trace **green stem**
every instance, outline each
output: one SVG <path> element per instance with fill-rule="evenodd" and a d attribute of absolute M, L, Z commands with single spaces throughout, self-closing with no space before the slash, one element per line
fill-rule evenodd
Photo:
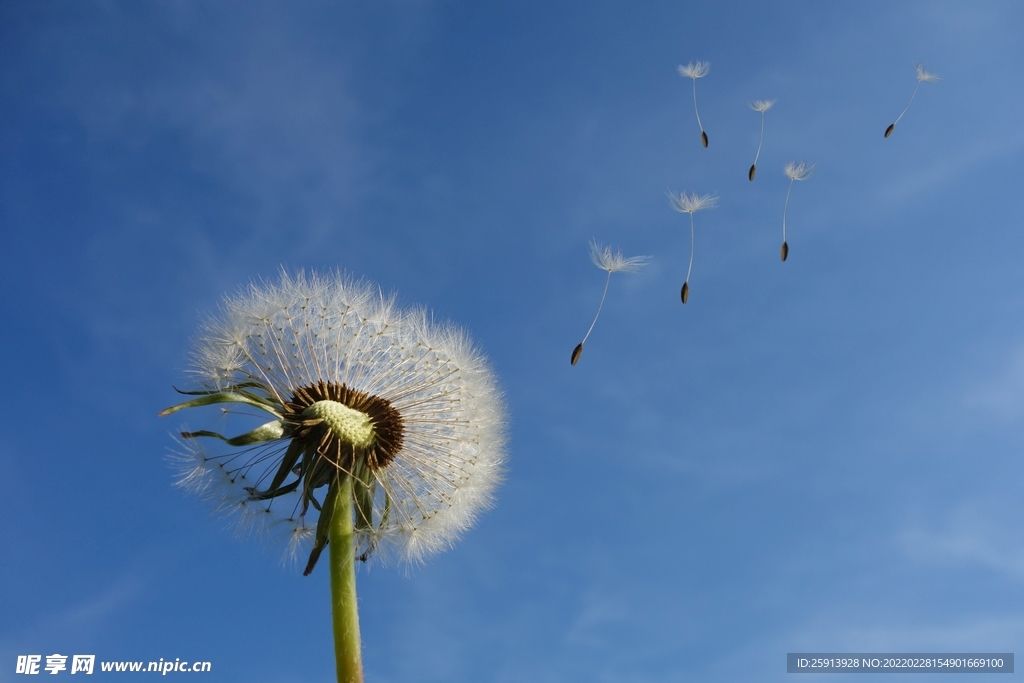
<path fill-rule="evenodd" d="M 355 572 L 352 477 L 342 474 L 337 484 L 339 490 L 334 502 L 334 511 L 329 533 L 329 551 L 332 603 L 332 615 L 334 634 L 337 677 L 339 683 L 363 683 Z"/>

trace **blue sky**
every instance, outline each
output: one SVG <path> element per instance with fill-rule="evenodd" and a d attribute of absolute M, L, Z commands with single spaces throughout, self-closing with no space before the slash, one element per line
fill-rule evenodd
<path fill-rule="evenodd" d="M 10 680 L 17 654 L 94 653 L 100 660 L 211 660 L 216 681 L 329 681 L 333 677 L 327 575 L 281 565 L 279 547 L 237 535 L 203 503 L 174 488 L 166 458 L 177 423 L 155 414 L 175 400 L 197 323 L 229 291 L 284 269 L 343 269 L 468 328 L 500 376 L 511 418 L 509 473 L 495 508 L 452 550 L 417 568 L 373 567 L 359 577 L 367 681 L 724 681 L 784 679 L 787 651 L 1013 652 L 1024 637 L 1024 428 L 1024 195 L 1019 190 L 1024 153 L 1024 9 L 1013 3 L 552 3 L 98 2 L 0 4 L 0 360 L 6 388 L 0 399 L 0 548 L 0 680 Z M 577 367 L 567 361 L 591 320 L 605 279 L 587 258 L 590 238 L 652 259 L 642 274 L 613 276 L 606 306 Z M 686 218 L 669 207 L 668 190 L 719 194 L 720 207 L 696 214 L 696 248 L 689 303 L 678 302 L 690 244 Z M 792 188 L 788 262 L 778 261 L 787 161 L 817 162 L 815 176 Z M 701 147 L 690 85 L 675 68 L 695 59 L 711 61 L 697 94 L 710 147 Z M 943 79 L 923 86 L 890 139 L 881 136 L 913 91 L 915 61 Z M 756 181 L 745 178 L 757 144 L 756 99 L 772 99 Z"/>

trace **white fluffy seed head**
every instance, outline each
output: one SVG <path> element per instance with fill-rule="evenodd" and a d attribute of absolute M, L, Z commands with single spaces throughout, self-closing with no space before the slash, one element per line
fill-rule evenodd
<path fill-rule="evenodd" d="M 709 73 L 710 67 L 710 63 L 706 61 L 699 61 L 695 62 L 691 62 L 685 66 L 681 65 L 677 66 L 677 70 L 682 76 L 694 79 L 700 78 L 705 76 Z"/>
<path fill-rule="evenodd" d="M 777 100 L 757 100 L 750 103 L 749 106 L 754 110 L 763 113 L 770 109 L 774 104 Z"/>
<path fill-rule="evenodd" d="M 921 82 L 935 83 L 941 80 L 937 75 L 926 72 L 922 64 L 918 63 L 915 66 L 917 80 Z"/>
<path fill-rule="evenodd" d="M 643 268 L 650 257 L 646 256 L 626 257 L 618 250 L 613 251 L 611 247 L 603 246 L 595 241 L 590 242 L 591 259 L 595 266 L 610 273 L 617 272 L 637 272 Z"/>
<path fill-rule="evenodd" d="M 784 169 L 784 173 L 792 180 L 797 181 L 802 181 L 807 179 L 813 175 L 815 164 L 808 165 L 806 162 L 800 162 L 792 161 L 787 163 Z"/>
<path fill-rule="evenodd" d="M 208 321 L 195 347 L 193 372 L 204 390 L 221 390 L 250 381 L 260 382 L 283 403 L 291 400 L 295 388 L 333 382 L 386 400 L 402 415 L 403 445 L 388 465 L 369 471 L 376 485 L 371 526 L 358 529 L 356 552 L 371 550 L 373 557 L 413 561 L 450 546 L 491 503 L 494 490 L 502 478 L 505 455 L 505 411 L 497 385 L 485 359 L 459 327 L 433 322 L 422 309 L 401 310 L 376 287 L 336 273 L 284 275 L 277 282 L 254 284 L 236 296 L 226 298 L 221 313 Z M 275 520 L 274 525 L 288 527 L 290 551 L 295 554 L 317 524 L 312 506 L 301 520 L 298 493 L 251 502 L 251 488 L 275 475 L 290 440 L 286 437 L 215 457 L 205 454 L 194 441 L 188 441 L 179 484 L 207 496 L 218 490 L 220 507 L 247 513 L 250 507 Z M 337 417 L 329 410 L 315 418 Z"/>
<path fill-rule="evenodd" d="M 713 195 L 697 195 L 696 193 L 690 194 L 684 191 L 675 194 L 670 191 L 668 194 L 672 207 L 678 212 L 691 214 L 704 209 L 713 208 L 717 205 L 718 197 Z"/>

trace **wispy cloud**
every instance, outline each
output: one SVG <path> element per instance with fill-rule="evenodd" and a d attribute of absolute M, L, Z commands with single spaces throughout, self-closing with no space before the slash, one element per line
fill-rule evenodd
<path fill-rule="evenodd" d="M 76 60 L 64 60 L 44 105 L 72 112 L 94 144 L 123 156 L 150 156 L 154 147 L 171 146 L 179 164 L 200 179 L 239 198 L 235 217 L 251 228 L 238 242 L 260 243 L 263 232 L 288 218 L 292 237 L 315 237 L 337 228 L 340 217 L 375 184 L 388 164 L 386 145 L 371 142 L 373 132 L 401 102 L 396 94 L 367 88 L 365 39 L 342 32 L 335 41 L 312 45 L 302 12 L 285 11 L 270 4 L 240 12 L 231 3 L 202 11 L 190 2 L 144 9 L 112 7 L 93 16 L 89 25 L 68 25 L 50 34 L 56 50 L 76 52 Z M 417 42 L 427 9 L 416 7 L 396 17 L 394 49 Z M 147 36 L 144 46 L 133 38 Z"/>
<path fill-rule="evenodd" d="M 1024 616 L 965 618 L 937 624 L 933 620 L 905 621 L 879 626 L 876 612 L 868 620 L 855 613 L 848 614 L 830 609 L 812 616 L 788 632 L 738 642 L 709 666 L 709 680 L 747 680 L 751 671 L 758 671 L 762 680 L 789 681 L 793 676 L 785 674 L 785 653 L 797 651 L 812 652 L 958 652 L 969 651 L 986 652 L 1012 650 L 1024 635 Z"/>
<path fill-rule="evenodd" d="M 963 146 L 944 157 L 930 160 L 928 167 L 915 167 L 912 172 L 887 175 L 884 184 L 879 185 L 877 190 L 879 200 L 887 204 L 912 202 L 924 195 L 936 196 L 948 190 L 959 178 L 977 172 L 979 168 L 990 164 L 1000 159 L 1017 155 L 1024 147 L 1024 134 L 1018 133 L 1009 137 L 1001 136 L 982 139 Z"/>
<path fill-rule="evenodd" d="M 910 561 L 916 564 L 983 567 L 1018 581 L 1024 579 L 1024 535 L 1019 531 L 1024 513 L 1024 506 L 1018 509 L 1000 505 L 991 498 L 963 502 L 937 520 L 908 523 L 897 535 L 897 542 Z"/>
<path fill-rule="evenodd" d="M 964 401 L 964 406 L 969 409 L 985 412 L 988 416 L 1006 420 L 1015 420 L 1024 415 L 1024 348 L 1020 348 L 1003 363 L 1003 368 L 996 375 L 980 381 L 973 387 L 968 389 Z"/>
<path fill-rule="evenodd" d="M 34 621 L 11 633 L 0 642 L 0 661 L 14 661 L 17 654 L 26 654 L 26 644 L 51 646 L 72 641 L 89 643 L 104 623 L 114 617 L 137 599 L 144 589 L 143 581 L 133 576 L 123 576 L 96 594 L 85 597 L 63 609 L 55 612 L 39 614 Z"/>
<path fill-rule="evenodd" d="M 582 597 L 583 604 L 566 631 L 565 641 L 568 646 L 600 647 L 609 641 L 609 634 L 626 627 L 637 618 L 626 596 L 607 585 L 593 585 Z"/>

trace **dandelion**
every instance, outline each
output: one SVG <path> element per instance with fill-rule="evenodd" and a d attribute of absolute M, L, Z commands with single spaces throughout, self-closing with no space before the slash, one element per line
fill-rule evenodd
<path fill-rule="evenodd" d="M 685 192 L 681 192 L 677 195 L 670 192 L 668 194 L 672 207 L 677 211 L 690 214 L 691 240 L 691 249 L 688 270 L 681 291 L 681 299 L 683 304 L 687 303 L 689 290 L 688 282 L 692 269 L 694 246 L 694 225 L 693 214 L 697 211 L 709 208 L 713 208 L 717 205 L 718 197 L 711 195 L 699 196 L 695 194 L 689 195 Z"/>
<path fill-rule="evenodd" d="M 693 78 L 693 90 L 695 110 L 698 123 L 701 130 L 701 138 L 704 147 L 708 148 L 708 137 L 701 123 L 697 106 L 696 87 L 696 80 L 707 75 L 710 68 L 710 63 L 705 61 L 692 62 L 685 66 L 679 65 L 677 69 L 681 76 Z"/>
<path fill-rule="evenodd" d="M 784 172 L 791 181 L 787 194 L 783 219 L 783 242 L 781 248 L 781 261 L 786 261 L 789 252 L 786 236 L 786 218 L 788 210 L 788 205 L 791 192 L 794 181 L 802 181 L 808 179 L 813 174 L 814 168 L 814 164 L 808 165 L 804 162 L 799 163 L 792 161 L 785 166 Z"/>
<path fill-rule="evenodd" d="M 451 545 L 486 506 L 501 476 L 504 448 L 504 410 L 488 365 L 461 329 L 429 320 L 423 310 L 401 310 L 375 287 L 337 274 L 282 276 L 279 283 L 261 283 L 225 300 L 221 314 L 206 324 L 196 345 L 192 372 L 198 382 L 191 399 L 162 411 L 165 416 L 186 408 L 226 404 L 263 414 L 271 420 L 234 438 L 211 431 L 183 432 L 180 485 L 219 501 L 221 508 L 289 529 L 291 546 L 313 541 L 303 574 L 312 572 L 324 547 L 328 547 L 338 681 L 363 681 L 355 587 L 355 561 L 383 555 L 411 562 Z M 209 453 L 202 444 L 213 441 L 221 447 Z"/>
<path fill-rule="evenodd" d="M 576 365 L 583 351 L 584 344 L 595 326 L 604 303 L 610 281 L 611 273 L 616 272 L 637 272 L 645 266 L 649 257 L 645 256 L 631 257 L 624 257 L 620 251 L 613 252 L 610 247 L 603 247 L 593 240 L 590 245 L 592 263 L 601 269 L 607 271 L 607 275 L 603 293 L 595 317 L 583 339 L 574 349 L 571 356 L 571 365 Z"/>
<path fill-rule="evenodd" d="M 915 64 L 917 82 L 910 98 L 904 109 L 893 123 L 889 125 L 884 134 L 884 137 L 888 138 L 894 130 L 895 126 L 907 111 L 914 98 L 919 87 L 922 82 L 935 83 L 941 80 L 939 77 L 924 70 L 923 64 Z"/>
<path fill-rule="evenodd" d="M 773 106 L 776 100 L 758 100 L 753 102 L 749 105 L 752 109 L 761 113 L 761 127 L 758 147 L 756 152 L 754 161 L 751 166 L 748 173 L 748 179 L 753 182 L 756 172 L 756 165 L 762 145 L 764 129 L 764 113 Z"/>

